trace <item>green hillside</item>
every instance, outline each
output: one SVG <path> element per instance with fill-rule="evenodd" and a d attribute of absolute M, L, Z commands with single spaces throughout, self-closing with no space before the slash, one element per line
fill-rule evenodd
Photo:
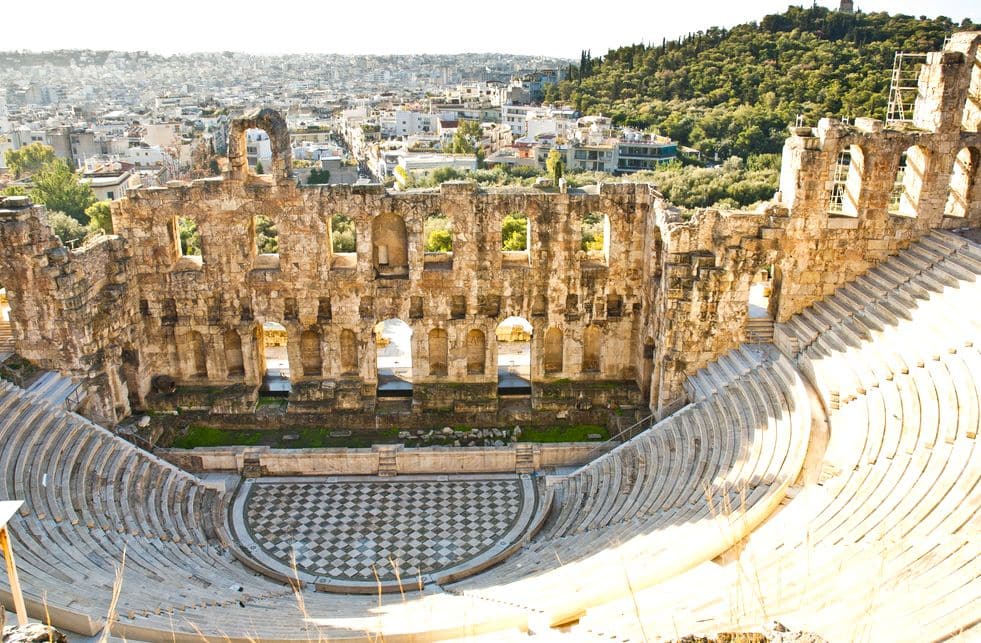
<path fill-rule="evenodd" d="M 570 102 L 586 114 L 609 114 L 617 124 L 651 129 L 721 158 L 778 152 L 786 135 L 786 126 L 802 113 L 810 124 L 823 116 L 885 116 L 889 78 L 895 51 L 924 52 L 938 50 L 953 31 L 979 28 L 967 19 L 958 24 L 943 16 L 931 19 L 881 13 L 845 14 L 819 7 L 808 8 L 790 7 L 785 13 L 767 16 L 760 21 L 726 29 L 715 28 L 658 44 L 626 46 L 609 52 L 599 60 L 584 54 L 580 66 L 569 69 L 573 77 L 550 89 L 547 100 Z"/>

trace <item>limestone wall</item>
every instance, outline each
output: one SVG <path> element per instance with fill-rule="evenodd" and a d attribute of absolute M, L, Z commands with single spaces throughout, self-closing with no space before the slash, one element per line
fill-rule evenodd
<path fill-rule="evenodd" d="M 156 454 L 184 469 L 195 472 L 229 472 L 242 473 L 246 466 L 246 460 L 257 465 L 263 475 L 273 476 L 290 475 L 379 475 L 380 448 L 334 449 L 273 449 L 266 447 L 205 447 L 190 450 L 178 449 L 157 449 Z M 515 444 L 499 447 L 450 447 L 394 448 L 396 472 L 400 475 L 455 473 L 467 474 L 519 472 Z M 534 470 L 555 467 L 579 466 L 612 448 L 610 443 L 547 443 L 529 445 Z"/>
<path fill-rule="evenodd" d="M 375 323 L 398 317 L 412 328 L 413 412 L 481 413 L 499 411 L 496 327 L 506 316 L 519 315 L 531 323 L 531 407 L 539 413 L 596 405 L 610 408 L 644 399 L 662 416 L 684 402 L 683 379 L 745 340 L 750 286 L 763 269 L 773 274 L 769 316 L 782 322 L 932 229 L 977 228 L 981 222 L 981 135 L 978 131 L 979 33 L 955 34 L 944 51 L 930 55 L 920 77 L 920 92 L 912 122 L 888 125 L 868 118 L 846 123 L 825 119 L 813 127 L 792 127 L 784 149 L 779 192 L 771 202 L 752 212 L 703 211 L 688 217 L 663 200 L 652 185 L 610 184 L 586 190 L 480 189 L 468 182 L 447 183 L 435 190 L 391 192 L 378 185 L 299 187 L 292 178 L 285 121 L 270 109 L 253 113 L 233 122 L 229 170 L 223 177 L 133 191 L 112 206 L 115 234 L 74 252 L 63 248 L 47 226 L 43 210 L 14 197 L 0 204 L 0 280 L 8 288 L 16 349 L 34 362 L 84 377 L 93 401 L 85 412 L 109 423 L 146 404 L 154 376 L 171 376 L 181 388 L 168 404 L 220 399 L 219 413 L 250 412 L 263 375 L 262 324 L 273 321 L 285 327 L 292 385 L 291 412 L 375 411 L 377 377 Z M 244 161 L 244 132 L 249 127 L 265 127 L 277 152 L 269 175 L 255 176 Z M 606 252 L 587 254 L 581 250 L 581 221 L 595 212 L 609 218 Z M 436 213 L 447 217 L 452 227 L 453 253 L 425 252 L 425 220 Z M 526 252 L 502 249 L 502 221 L 517 212 L 530 220 Z M 355 253 L 333 252 L 334 215 L 350 217 L 356 232 Z M 201 256 L 183 256 L 177 228 L 181 218 L 196 224 L 200 236 Z M 257 246 L 257 216 L 277 228 L 278 253 L 264 255 Z"/>
<path fill-rule="evenodd" d="M 89 246 L 76 250 L 65 249 L 49 228 L 45 208 L 31 205 L 25 197 L 10 197 L 0 202 L 0 281 L 6 289 L 10 305 L 11 327 L 18 353 L 44 369 L 57 370 L 80 379 L 88 396 L 82 411 L 94 419 L 111 423 L 129 411 L 127 377 L 134 371 L 137 352 L 134 348 L 143 340 L 133 323 L 136 305 L 126 243 L 117 236 L 104 237 Z"/>
<path fill-rule="evenodd" d="M 324 402 L 329 387 L 304 387 L 302 383 L 358 379 L 369 391 L 377 381 L 373 326 L 383 319 L 400 318 L 412 328 L 412 377 L 424 401 L 426 384 L 487 384 L 492 398 L 497 381 L 495 327 L 508 316 L 523 316 L 532 326 L 532 380 L 636 380 L 632 356 L 635 317 L 639 312 L 644 237 L 651 192 L 647 185 L 604 185 L 598 192 L 557 193 L 529 190 L 479 190 L 469 183 L 445 184 L 438 190 L 394 194 L 378 186 L 298 188 L 293 181 L 270 182 L 250 175 L 245 181 L 207 180 L 160 189 L 137 190 L 113 207 L 114 230 L 130 242 L 143 311 L 146 375 L 166 373 L 183 383 L 260 383 L 260 326 L 272 321 L 286 326 L 291 376 L 312 402 Z M 590 259 L 580 250 L 582 217 L 591 213 L 605 214 L 610 220 L 609 260 L 603 264 Z M 454 229 L 450 264 L 427 262 L 423 231 L 426 216 L 445 214 Z M 530 221 L 529 250 L 522 254 L 501 251 L 501 220 L 510 213 L 525 213 Z M 357 255 L 336 256 L 332 250 L 330 226 L 334 214 L 349 216 L 356 228 Z M 253 217 L 267 215 L 278 228 L 279 253 L 274 256 L 257 254 Z M 195 220 L 201 239 L 201 257 L 182 256 L 176 240 L 176 222 L 181 216 Z M 561 332 L 561 366 L 546 371 L 544 341 L 550 328 Z M 445 331 L 446 369 L 434 372 L 429 363 L 431 332 Z M 600 357 L 595 369 L 583 367 L 584 335 L 589 327 L 599 336 Z M 228 336 L 241 347 L 243 366 L 237 373 L 229 362 Z M 476 359 L 468 342 L 477 330 L 484 341 Z M 313 356 L 303 354 L 303 334 L 315 338 Z M 380 246 L 390 265 L 379 264 Z M 358 404 L 370 404 L 370 396 L 362 396 Z"/>

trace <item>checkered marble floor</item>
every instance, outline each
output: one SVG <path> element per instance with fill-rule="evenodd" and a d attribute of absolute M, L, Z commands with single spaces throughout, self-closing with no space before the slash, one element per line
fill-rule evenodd
<path fill-rule="evenodd" d="M 480 555 L 501 539 L 515 523 L 525 500 L 519 479 L 399 480 L 373 478 L 369 481 L 330 481 L 264 482 L 253 484 L 245 503 L 245 525 L 253 542 L 274 559 L 288 566 L 294 554 L 299 571 L 343 581 L 383 581 L 396 579 L 395 567 L 408 586 L 419 576 L 443 570 Z"/>

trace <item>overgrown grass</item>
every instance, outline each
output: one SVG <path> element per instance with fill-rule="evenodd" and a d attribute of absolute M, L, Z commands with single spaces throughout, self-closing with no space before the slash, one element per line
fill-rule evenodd
<path fill-rule="evenodd" d="M 556 425 L 540 427 L 532 426 L 522 427 L 521 442 L 541 442 L 545 443 L 562 442 L 577 442 L 590 441 L 587 436 L 591 434 L 597 434 L 601 437 L 592 441 L 607 440 L 609 436 L 606 426 L 587 424 L 577 424 L 573 425 Z"/>
<path fill-rule="evenodd" d="M 175 439 L 171 446 L 175 448 L 189 449 L 200 447 L 239 446 L 268 446 L 276 448 L 334 448 L 338 447 L 365 448 L 375 443 L 391 442 L 397 437 L 398 429 L 386 429 L 360 435 L 356 432 L 349 436 L 330 436 L 330 429 L 319 427 L 303 427 L 269 430 L 245 429 L 224 429 L 200 425 L 190 425 L 186 432 Z M 294 435 L 296 439 L 285 440 L 287 435 Z"/>

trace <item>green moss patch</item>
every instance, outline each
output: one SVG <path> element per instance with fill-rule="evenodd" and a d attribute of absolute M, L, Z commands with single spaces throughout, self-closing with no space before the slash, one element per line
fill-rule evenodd
<path fill-rule="evenodd" d="M 545 443 L 564 442 L 602 441 L 610 438 L 606 427 L 600 425 L 586 424 L 576 424 L 572 425 L 534 426 L 522 427 L 521 442 L 540 442 Z M 598 435 L 601 437 L 590 440 L 589 435 Z"/>

